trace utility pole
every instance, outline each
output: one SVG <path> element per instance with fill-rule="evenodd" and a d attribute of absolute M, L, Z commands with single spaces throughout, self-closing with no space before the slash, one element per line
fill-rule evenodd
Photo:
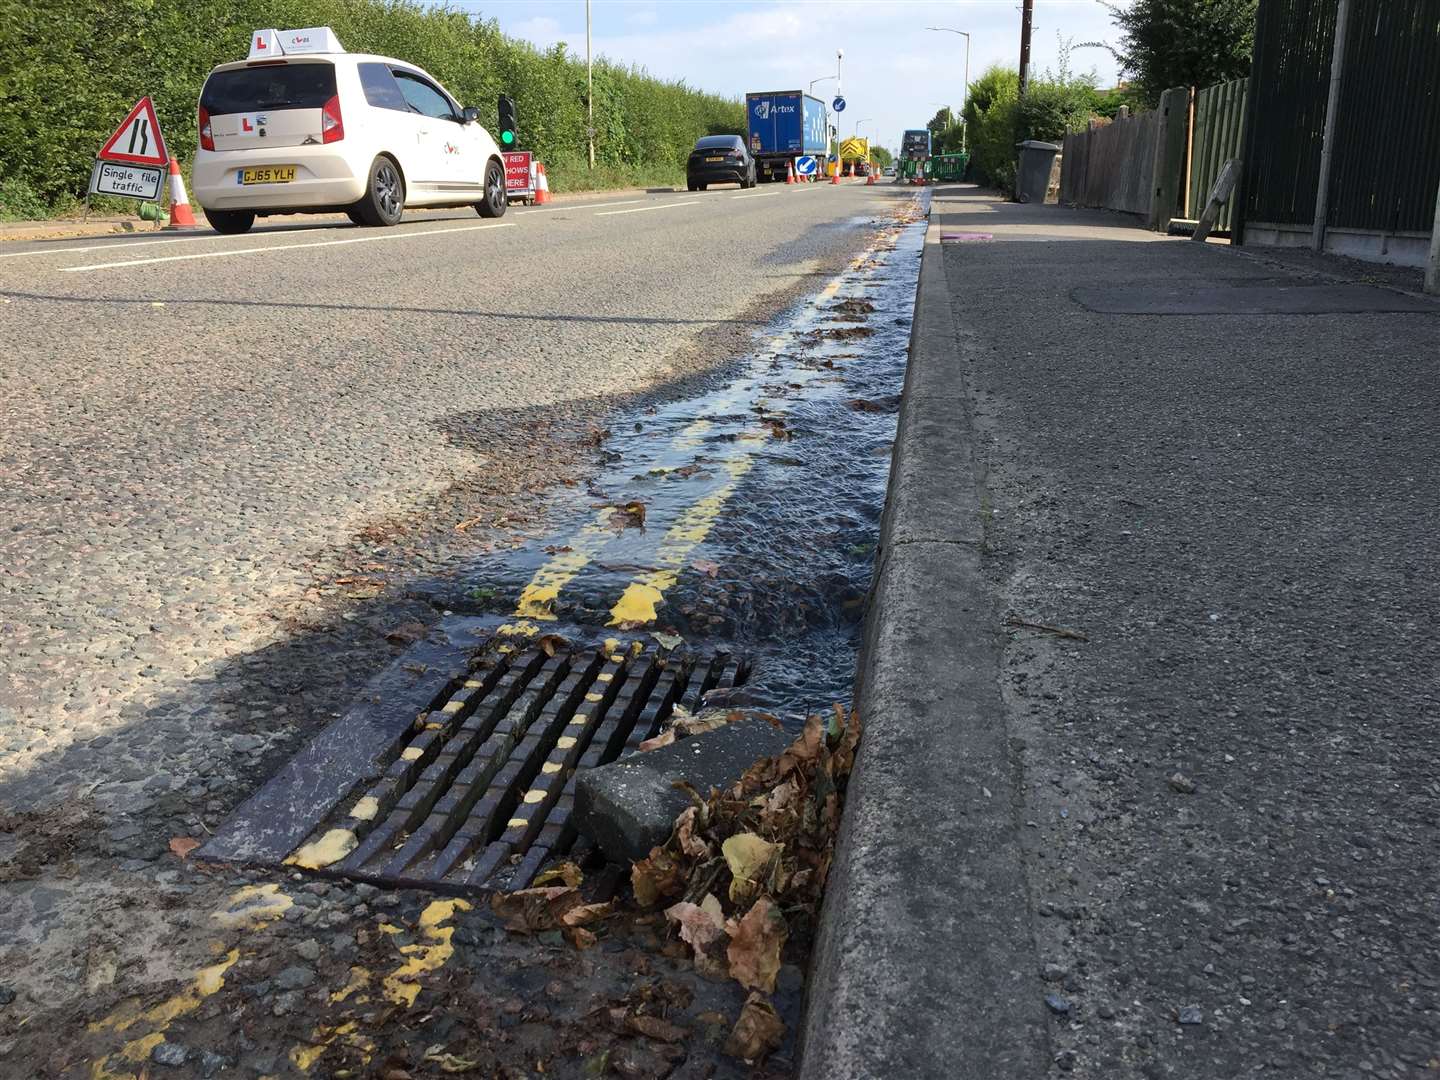
<path fill-rule="evenodd" d="M 1034 0 L 1023 0 L 1019 71 L 1019 96 L 1023 98 L 1027 90 L 1030 72 L 1031 35 L 1033 8 Z"/>
<path fill-rule="evenodd" d="M 593 74 L 591 50 L 591 0 L 586 0 L 586 23 L 587 81 L 587 128 L 589 168 L 593 170 L 595 163 L 595 137 L 593 106 Z"/>

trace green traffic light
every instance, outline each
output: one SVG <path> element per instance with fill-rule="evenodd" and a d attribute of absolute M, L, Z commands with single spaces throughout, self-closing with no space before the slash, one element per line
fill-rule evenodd
<path fill-rule="evenodd" d="M 515 139 L 515 133 L 509 130 L 502 132 L 501 137 L 502 142 L 508 145 L 513 143 Z"/>

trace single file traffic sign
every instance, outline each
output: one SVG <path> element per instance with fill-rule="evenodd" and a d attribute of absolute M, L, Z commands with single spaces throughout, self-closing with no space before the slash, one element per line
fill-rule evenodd
<path fill-rule="evenodd" d="M 104 144 L 97 155 L 100 160 L 136 165 L 150 165 L 164 167 L 168 165 L 168 156 L 151 98 L 147 96 L 136 103 L 122 123 Z"/>

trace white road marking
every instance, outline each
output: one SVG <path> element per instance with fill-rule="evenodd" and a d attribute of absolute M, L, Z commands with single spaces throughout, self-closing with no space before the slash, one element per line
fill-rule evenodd
<path fill-rule="evenodd" d="M 180 243 L 198 240 L 228 239 L 229 237 L 219 234 L 189 237 L 177 237 L 148 240 L 126 240 L 117 238 L 115 242 L 74 247 L 33 250 L 0 253 L 0 259 L 19 257 L 74 254 L 116 248 L 125 248 Z"/>
<path fill-rule="evenodd" d="M 60 272 L 82 272 L 163 263 L 298 249 L 345 245 L 385 240 L 395 240 L 434 235 L 457 233 L 514 226 L 514 222 L 498 222 L 489 224 L 400 232 L 387 232 L 383 234 L 307 243 L 278 244 L 261 247 L 148 258 L 60 268 Z"/>
<path fill-rule="evenodd" d="M 779 191 L 770 191 L 764 192 L 738 195 L 732 195 L 731 199 L 740 199 L 762 197 L 767 197 L 779 194 Z"/>
<path fill-rule="evenodd" d="M 517 215 L 523 215 L 538 212 L 546 212 L 560 210 L 574 210 L 599 207 L 637 204 L 646 200 L 617 200 L 577 205 L 558 205 L 543 207 L 537 207 L 524 210 L 516 211 Z"/>
<path fill-rule="evenodd" d="M 625 210 L 599 212 L 593 216 L 609 216 L 613 214 L 624 214 L 665 209 L 696 204 L 702 200 L 695 200 L 675 202 L 651 206 L 639 207 L 633 209 Z"/>

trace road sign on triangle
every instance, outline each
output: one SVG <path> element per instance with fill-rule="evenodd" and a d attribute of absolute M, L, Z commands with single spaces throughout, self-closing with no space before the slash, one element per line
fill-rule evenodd
<path fill-rule="evenodd" d="M 101 160 L 133 164 L 167 166 L 169 159 L 151 99 L 147 96 L 137 102 L 120 126 L 102 147 L 97 156 Z"/>

